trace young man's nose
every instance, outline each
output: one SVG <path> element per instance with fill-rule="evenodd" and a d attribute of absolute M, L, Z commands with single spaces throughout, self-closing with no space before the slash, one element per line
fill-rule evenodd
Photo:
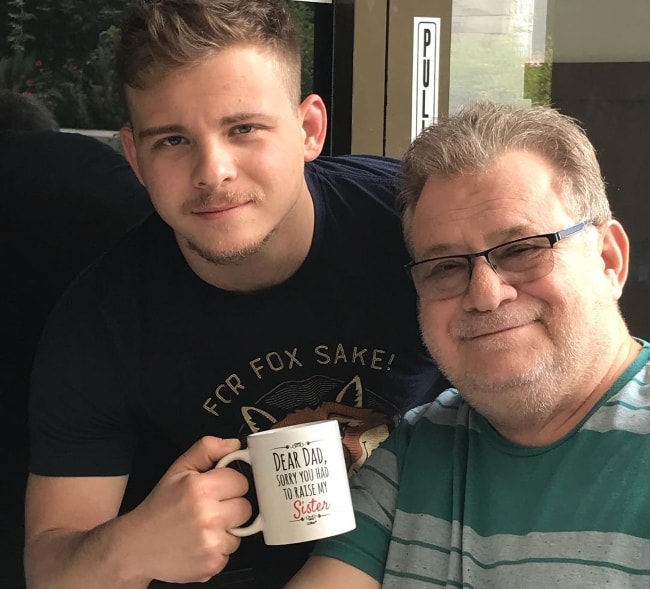
<path fill-rule="evenodd" d="M 235 158 L 227 146 L 218 141 L 214 140 L 197 146 L 193 172 L 193 178 L 195 185 L 205 188 L 215 188 L 235 178 L 236 172 Z"/>

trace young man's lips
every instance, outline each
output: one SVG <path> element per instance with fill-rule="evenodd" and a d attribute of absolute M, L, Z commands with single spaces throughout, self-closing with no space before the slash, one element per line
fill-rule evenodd
<path fill-rule="evenodd" d="M 240 202 L 236 203 L 229 203 L 221 205 L 215 205 L 203 208 L 199 208 L 192 210 L 192 213 L 199 215 L 205 216 L 210 215 L 216 215 L 224 213 L 238 208 L 248 203 L 245 202 Z"/>

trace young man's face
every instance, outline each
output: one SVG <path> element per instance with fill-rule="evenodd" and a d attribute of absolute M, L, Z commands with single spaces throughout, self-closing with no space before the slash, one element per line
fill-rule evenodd
<path fill-rule="evenodd" d="M 272 55 L 252 46 L 237 46 L 220 51 L 194 67 L 172 71 L 144 90 L 127 88 L 127 97 L 133 129 L 122 129 L 122 137 L 126 154 L 149 194 L 158 213 L 174 230 L 181 249 L 190 263 L 193 258 L 216 265 L 238 264 L 259 253 L 272 241 L 296 239 L 296 233 L 312 236 L 311 201 L 304 179 L 304 162 L 316 158 L 322 147 L 321 129 L 326 115 L 320 99 L 312 95 L 299 106 L 292 101 L 278 62 Z"/>

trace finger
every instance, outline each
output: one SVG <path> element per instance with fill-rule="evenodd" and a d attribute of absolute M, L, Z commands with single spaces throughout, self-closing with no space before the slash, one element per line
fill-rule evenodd
<path fill-rule="evenodd" d="M 231 534 L 228 534 L 224 542 L 222 550 L 222 555 L 227 556 L 227 557 L 233 554 L 239 547 L 242 539 Z"/>
<path fill-rule="evenodd" d="M 223 439 L 211 436 L 205 436 L 199 440 L 192 446 L 173 463 L 167 472 L 172 474 L 190 471 L 201 472 L 205 472 L 213 468 L 216 462 L 225 455 L 234 451 L 240 448 L 240 442 L 236 439 Z"/>
<path fill-rule="evenodd" d="M 207 472 L 198 474 L 201 478 L 201 484 L 204 485 L 204 491 L 214 498 L 221 501 L 244 496 L 249 491 L 249 482 L 246 476 L 240 472 L 232 468 L 215 468 Z"/>
<path fill-rule="evenodd" d="M 220 504 L 221 517 L 224 529 L 227 530 L 244 525 L 251 518 L 253 511 L 250 502 L 244 498 L 241 497 L 224 501 Z"/>

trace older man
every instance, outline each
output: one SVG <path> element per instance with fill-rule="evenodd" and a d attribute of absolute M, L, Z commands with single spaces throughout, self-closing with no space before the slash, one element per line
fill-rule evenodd
<path fill-rule="evenodd" d="M 594 150 L 576 122 L 549 108 L 523 108 L 479 103 L 422 132 L 405 156 L 403 202 L 405 235 L 414 261 L 408 266 L 418 291 L 423 337 L 431 353 L 455 386 L 431 404 L 412 411 L 383 447 L 376 451 L 353 483 L 358 529 L 320 544 L 311 559 L 289 585 L 290 589 L 468 587 L 505 589 L 527 587 L 648 587 L 650 583 L 650 345 L 630 336 L 617 305 L 628 271 L 628 241 L 622 226 L 612 218 Z"/>

